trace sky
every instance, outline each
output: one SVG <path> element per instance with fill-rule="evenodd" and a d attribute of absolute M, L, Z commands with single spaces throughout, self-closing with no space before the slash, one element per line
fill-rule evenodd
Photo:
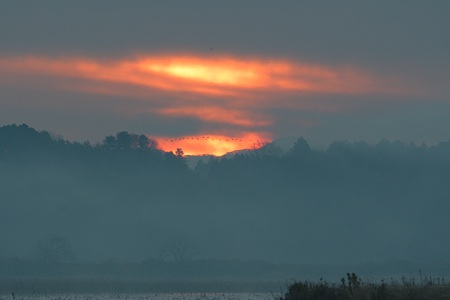
<path fill-rule="evenodd" d="M 156 138 L 164 150 L 174 150 L 179 147 L 187 154 L 220 154 L 239 149 L 250 148 L 275 139 L 304 136 L 312 146 L 325 146 L 337 140 L 377 142 L 383 138 L 430 145 L 450 139 L 450 37 L 449 1 L 253 1 L 1 1 L 0 6 L 0 125 L 25 123 L 39 130 L 47 130 L 73 141 L 101 142 L 105 136 L 126 131 Z"/>

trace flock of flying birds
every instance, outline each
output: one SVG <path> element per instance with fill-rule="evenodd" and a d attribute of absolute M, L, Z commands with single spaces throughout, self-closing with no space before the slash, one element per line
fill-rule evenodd
<path fill-rule="evenodd" d="M 175 141 L 186 140 L 201 140 L 222 141 L 227 141 L 225 142 L 234 141 L 240 142 L 244 141 L 242 139 L 234 138 L 215 138 L 207 136 L 203 136 L 201 137 L 187 137 L 168 139 L 164 139 L 164 141 L 175 142 Z M 247 140 L 250 142 L 259 142 L 259 140 Z"/>

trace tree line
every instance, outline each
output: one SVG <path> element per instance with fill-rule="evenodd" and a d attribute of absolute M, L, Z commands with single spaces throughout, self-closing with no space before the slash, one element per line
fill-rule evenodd
<path fill-rule="evenodd" d="M 394 256 L 410 259 L 432 260 L 446 259 L 439 249 L 450 245 L 448 240 L 442 239 L 450 225 L 448 216 L 450 193 L 450 140 L 434 146 L 408 144 L 383 140 L 374 145 L 363 142 L 334 142 L 325 150 L 313 150 L 305 139 L 299 138 L 290 150 L 282 149 L 271 143 L 258 148 L 201 161 L 193 168 L 189 167 L 181 149 L 176 154 L 159 149 L 157 141 L 145 135 L 122 132 L 107 137 L 99 144 L 71 142 L 46 131 L 38 131 L 26 125 L 7 125 L 0 128 L 0 200 L 2 207 L 0 214 L 0 256 L 28 256 L 40 241 L 52 236 L 62 237 L 72 242 L 74 255 L 82 259 L 97 259 L 109 256 L 131 258 L 157 257 L 168 236 L 181 236 L 192 244 L 198 257 L 258 258 L 270 260 L 311 261 L 340 261 L 363 260 L 368 256 L 382 259 Z M 283 251 L 278 245 L 287 241 L 290 246 Z M 320 239 L 326 239 L 328 247 L 321 247 Z M 330 249 L 342 249 L 336 253 Z"/>

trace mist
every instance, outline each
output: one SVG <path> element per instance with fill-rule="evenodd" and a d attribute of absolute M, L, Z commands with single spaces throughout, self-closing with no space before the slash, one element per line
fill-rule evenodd
<path fill-rule="evenodd" d="M 312 149 L 304 138 L 298 138 L 289 149 L 270 142 L 261 148 L 234 152 L 221 157 L 196 157 L 197 164 L 188 163 L 189 157 L 160 150 L 155 140 L 142 135 L 125 132 L 110 135 L 98 144 L 70 142 L 46 131 L 38 131 L 26 125 L 8 125 L 0 128 L 0 202 L 0 256 L 2 262 L 20 261 L 24 274 L 36 272 L 30 265 L 46 266 L 42 270 L 58 264 L 73 265 L 125 263 L 154 266 L 158 264 L 189 264 L 187 276 L 200 276 L 201 264 L 217 266 L 217 270 L 234 269 L 230 274 L 244 274 L 252 263 L 269 270 L 279 278 L 297 272 L 285 266 L 360 265 L 402 263 L 414 267 L 421 264 L 448 265 L 450 243 L 446 236 L 450 223 L 448 217 L 450 193 L 450 141 L 442 142 L 434 146 L 407 144 L 382 140 L 375 144 L 360 142 L 353 143 L 338 141 L 321 150 Z M 169 277 L 175 274 L 165 269 Z"/>

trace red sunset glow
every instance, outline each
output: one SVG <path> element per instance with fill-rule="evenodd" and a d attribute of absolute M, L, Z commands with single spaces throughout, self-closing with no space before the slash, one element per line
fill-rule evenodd
<path fill-rule="evenodd" d="M 256 140 L 267 141 L 267 136 L 257 135 L 253 132 L 268 132 L 267 127 L 274 125 L 275 119 L 262 111 L 274 108 L 302 109 L 306 107 L 311 110 L 327 111 L 336 110 L 336 104 L 325 106 L 321 103 L 308 101 L 307 96 L 294 101 L 285 101 L 286 98 L 299 94 L 361 94 L 377 92 L 398 92 L 387 85 L 377 76 L 349 66 L 341 67 L 320 66 L 286 59 L 241 58 L 228 56 L 202 57 L 190 55 L 149 55 L 118 59 L 99 59 L 80 57 L 54 58 L 33 56 L 0 58 L 0 77 L 9 80 L 13 85 L 15 79 L 19 82 L 25 78 L 32 85 L 34 80 L 39 88 L 43 82 L 47 88 L 69 90 L 86 93 L 119 96 L 124 99 L 133 98 L 151 104 L 146 112 L 166 118 L 188 118 L 229 127 L 230 136 L 218 135 L 203 140 L 207 128 L 194 134 L 192 139 L 171 139 L 161 138 L 159 141 L 163 149 L 173 151 L 177 148 L 182 148 L 186 154 L 211 154 L 220 155 L 233 150 L 250 148 Z M 124 104 L 123 113 L 139 114 L 143 111 L 134 111 Z M 55 80 L 55 85 L 51 86 L 52 80 L 38 80 L 48 78 Z"/>
<path fill-rule="evenodd" d="M 157 137 L 156 139 L 159 145 L 163 150 L 175 152 L 177 148 L 181 148 L 185 155 L 195 155 L 210 154 L 218 156 L 237 150 L 259 148 L 263 143 L 271 141 L 260 134 L 252 133 L 247 133 L 237 137 L 232 137 L 225 135 L 201 135 L 181 137 Z"/>
<path fill-rule="evenodd" d="M 254 60 L 224 57 L 206 58 L 183 56 L 150 56 L 127 59 L 107 60 L 98 60 L 87 58 L 65 58 L 53 59 L 45 57 L 28 57 L 12 57 L 0 59 L 0 64 L 2 71 L 32 75 L 44 75 L 63 76 L 69 78 L 83 78 L 93 83 L 110 82 L 140 86 L 170 92 L 184 92 L 209 96 L 237 96 L 241 97 L 248 95 L 248 91 L 256 92 L 261 91 L 280 93 L 294 91 L 317 93 L 338 93 L 349 94 L 368 93 L 382 90 L 377 79 L 365 72 L 350 67 L 336 68 L 317 66 L 295 61 L 270 59 L 262 60 Z"/>

